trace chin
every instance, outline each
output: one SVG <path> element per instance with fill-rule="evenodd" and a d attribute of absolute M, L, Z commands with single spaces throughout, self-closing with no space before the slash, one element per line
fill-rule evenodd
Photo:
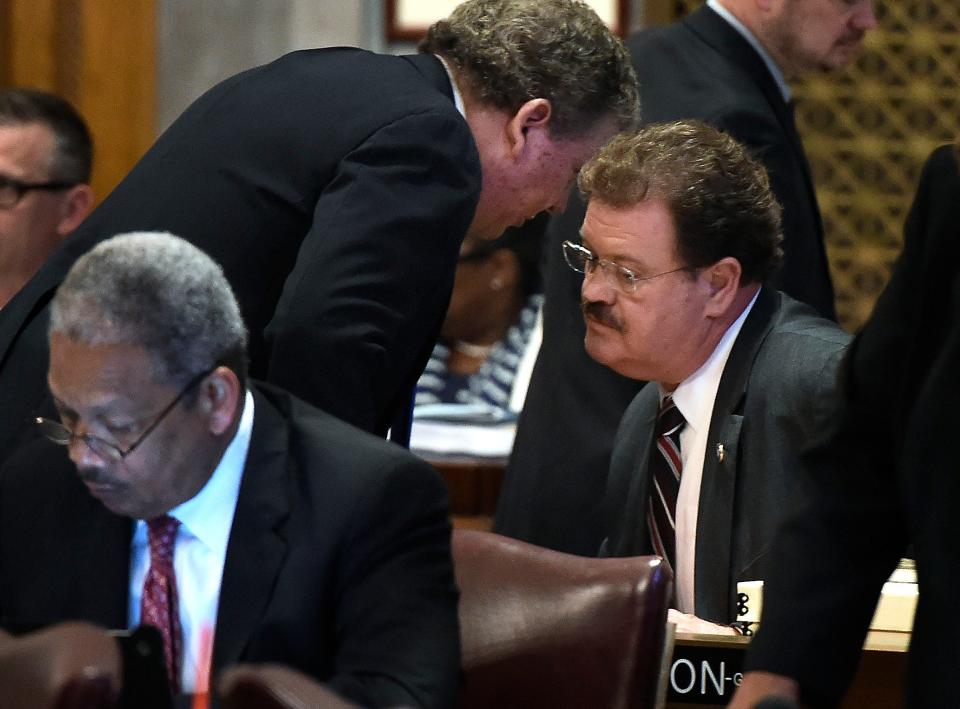
<path fill-rule="evenodd" d="M 584 345 L 587 353 L 593 360 L 602 365 L 617 370 L 611 363 L 617 360 L 610 355 L 609 348 L 604 346 L 596 335 L 593 335 L 588 331 L 584 341 Z"/>

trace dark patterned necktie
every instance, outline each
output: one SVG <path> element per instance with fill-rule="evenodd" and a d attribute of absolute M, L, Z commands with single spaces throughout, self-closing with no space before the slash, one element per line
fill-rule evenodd
<path fill-rule="evenodd" d="M 675 515 L 682 468 L 680 452 L 680 432 L 685 424 L 684 418 L 673 402 L 672 397 L 668 396 L 663 401 L 658 414 L 655 436 L 656 447 L 651 453 L 649 461 L 650 477 L 650 493 L 647 520 L 655 553 L 663 557 L 675 570 L 676 548 Z"/>
<path fill-rule="evenodd" d="M 168 515 L 147 520 L 150 555 L 150 566 L 145 579 L 141 604 L 141 624 L 154 626 L 160 631 L 163 641 L 165 660 L 171 688 L 174 694 L 179 693 L 180 681 L 180 667 L 182 659 L 182 639 L 173 556 L 179 521 Z"/>

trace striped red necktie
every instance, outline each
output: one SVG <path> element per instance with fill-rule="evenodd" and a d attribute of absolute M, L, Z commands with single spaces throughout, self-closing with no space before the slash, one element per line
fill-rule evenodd
<path fill-rule="evenodd" d="M 671 396 L 667 396 L 661 404 L 657 419 L 655 435 L 656 449 L 652 451 L 649 459 L 650 485 L 650 496 L 648 502 L 648 526 L 655 553 L 665 558 L 671 569 L 675 569 L 676 549 L 675 515 L 682 468 L 680 449 L 680 432 L 685 424 L 685 420 L 673 401 Z"/>
<path fill-rule="evenodd" d="M 179 521 L 167 515 L 147 520 L 150 555 L 150 566 L 145 579 L 141 604 L 141 624 L 154 626 L 160 631 L 163 641 L 165 660 L 172 693 L 177 694 L 180 688 L 180 667 L 182 659 L 182 639 L 173 556 Z"/>

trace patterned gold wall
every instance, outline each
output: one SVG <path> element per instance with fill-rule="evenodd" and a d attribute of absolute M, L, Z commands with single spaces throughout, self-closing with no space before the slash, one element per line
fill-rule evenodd
<path fill-rule="evenodd" d="M 794 86 L 797 103 L 797 122 L 811 163 L 826 230 L 828 251 L 837 294 L 838 313 L 844 326 L 853 330 L 865 320 L 889 276 L 891 266 L 900 251 L 903 225 L 924 159 L 936 146 L 960 136 L 960 0 L 874 0 L 879 26 L 865 40 L 863 52 L 852 65 L 840 72 L 807 78 Z M 668 0 L 669 15 L 676 18 L 702 4 L 701 0 Z M 656 0 L 647 0 L 648 9 Z"/>

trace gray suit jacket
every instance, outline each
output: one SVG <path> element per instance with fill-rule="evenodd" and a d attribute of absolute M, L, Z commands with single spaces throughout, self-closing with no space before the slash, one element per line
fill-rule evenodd
<path fill-rule="evenodd" d="M 768 565 L 767 548 L 784 508 L 789 504 L 799 475 L 798 454 L 812 439 L 833 406 L 836 369 L 850 337 L 835 324 L 816 316 L 810 308 L 773 289 L 762 289 L 727 359 L 714 404 L 704 463 L 696 534 L 695 615 L 721 624 L 736 620 L 736 582 L 763 579 Z M 656 385 L 645 386 L 627 409 L 616 436 L 604 506 L 607 537 L 602 552 L 614 557 L 653 553 L 644 517 L 650 481 L 647 469 L 659 399 Z M 723 462 L 715 452 L 720 443 L 724 448 Z"/>

